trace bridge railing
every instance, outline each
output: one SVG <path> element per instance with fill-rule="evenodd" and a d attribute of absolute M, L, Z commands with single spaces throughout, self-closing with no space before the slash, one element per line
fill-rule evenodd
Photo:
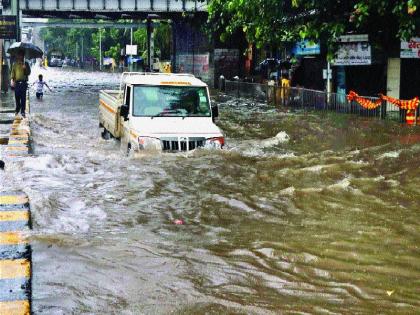
<path fill-rule="evenodd" d="M 116 12 L 120 11 L 133 12 L 179 12 L 190 11 L 207 12 L 207 1 L 187 0 L 123 0 L 125 1 L 117 0 L 76 0 L 20 0 L 20 8 L 27 11 L 93 11 L 111 11 Z"/>
<path fill-rule="evenodd" d="M 332 111 L 340 113 L 354 114 L 366 117 L 375 117 L 383 119 L 389 119 L 397 121 L 404 122 L 405 118 L 405 111 L 390 103 L 386 102 L 382 102 L 380 106 L 375 109 L 366 109 L 361 106 L 357 102 L 348 100 L 345 94 L 337 93 L 326 93 L 328 92 L 298 87 L 293 87 L 283 88 L 277 85 L 243 82 L 239 81 L 223 80 L 225 82 L 218 82 L 221 92 L 234 97 L 254 100 L 256 102 L 266 103 L 278 106 L 282 106 L 294 109 L 315 110 Z M 377 97 L 364 97 L 373 102 L 379 99 Z"/>

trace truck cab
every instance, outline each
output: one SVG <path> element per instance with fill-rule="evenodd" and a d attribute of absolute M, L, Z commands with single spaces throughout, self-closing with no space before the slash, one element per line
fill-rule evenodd
<path fill-rule="evenodd" d="M 100 125 L 104 128 L 104 133 L 109 133 L 114 137 L 120 139 L 122 147 L 128 150 L 157 150 L 167 152 L 189 151 L 201 147 L 223 147 L 224 143 L 223 134 L 213 121 L 218 115 L 218 108 L 211 105 L 208 87 L 205 83 L 189 74 L 135 73 L 125 73 L 122 78 L 119 91 L 101 91 L 99 110 Z"/>

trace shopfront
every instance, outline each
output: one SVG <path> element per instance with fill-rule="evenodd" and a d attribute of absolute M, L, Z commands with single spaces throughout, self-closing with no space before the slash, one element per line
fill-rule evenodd
<path fill-rule="evenodd" d="M 321 51 L 319 43 L 306 40 L 296 43 L 292 50 L 293 57 L 299 62 L 292 73 L 292 86 L 299 86 L 310 89 L 320 90 L 324 90 L 325 86 L 325 81 L 323 77 L 323 70 L 326 66 L 326 58 L 321 56 Z"/>

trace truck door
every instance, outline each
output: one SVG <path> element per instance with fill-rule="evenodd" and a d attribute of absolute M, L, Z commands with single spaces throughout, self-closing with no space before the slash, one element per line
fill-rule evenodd
<path fill-rule="evenodd" d="M 125 88 L 124 99 L 124 105 L 128 107 L 128 114 L 127 118 L 121 117 L 121 128 L 122 132 L 121 143 L 123 150 L 127 149 L 129 147 L 130 141 L 130 116 L 131 110 L 132 86 L 128 85 L 127 84 Z"/>

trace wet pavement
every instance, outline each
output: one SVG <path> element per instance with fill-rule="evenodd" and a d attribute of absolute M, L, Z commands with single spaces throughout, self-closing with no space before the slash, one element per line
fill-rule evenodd
<path fill-rule="evenodd" d="M 116 140 L 102 140 L 98 126 L 98 90 L 104 88 L 116 88 L 119 84 L 119 74 L 92 73 L 50 68 L 46 70 L 34 69 L 33 80 L 41 71 L 54 92 L 45 92 L 44 100 L 36 101 L 32 90 L 31 109 L 34 155 L 6 168 L 0 175 L 1 183 L 9 189 L 21 188 L 30 196 L 33 226 L 31 238 L 33 254 L 33 309 L 36 314 L 332 314 L 414 314 L 420 312 L 420 158 L 420 127 L 410 128 L 396 123 L 330 113 L 287 112 L 264 105 L 218 97 L 221 114 L 219 124 L 226 136 L 227 150 L 199 150 L 186 154 L 146 154 L 127 157 Z M 173 224 L 175 219 L 183 219 L 184 225 Z"/>

